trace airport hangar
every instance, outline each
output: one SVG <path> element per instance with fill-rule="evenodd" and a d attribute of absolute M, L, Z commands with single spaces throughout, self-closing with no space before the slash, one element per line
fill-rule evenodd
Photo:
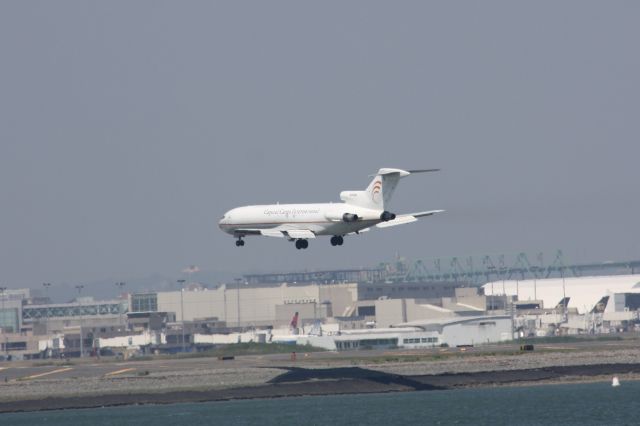
<path fill-rule="evenodd" d="M 519 304 L 526 305 L 534 305 L 540 308 L 553 308 L 564 305 L 568 309 L 573 309 L 580 314 L 587 314 L 595 310 L 603 313 L 626 312 L 638 311 L 640 307 L 640 275 L 618 275 L 611 276 L 563 277 L 558 278 L 515 280 L 493 281 L 482 286 L 484 294 L 488 296 L 515 296 Z M 566 297 L 566 305 L 562 304 Z"/>

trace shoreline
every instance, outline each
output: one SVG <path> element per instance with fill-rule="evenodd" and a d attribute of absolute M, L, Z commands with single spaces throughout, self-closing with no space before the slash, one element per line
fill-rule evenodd
<path fill-rule="evenodd" d="M 358 367 L 309 368 L 286 366 L 272 366 L 284 372 L 265 383 L 256 385 L 213 389 L 166 390 L 158 392 L 106 393 L 89 395 L 46 397 L 0 401 L 0 414 L 8 413 L 123 406 L 127 405 L 170 404 L 225 401 L 247 399 L 258 399 L 376 393 L 430 391 L 483 387 L 510 386 L 522 386 L 609 381 L 613 376 L 617 376 L 623 381 L 640 380 L 640 363 L 615 363 L 583 365 L 557 366 L 526 369 L 485 371 L 413 375 L 405 375 L 390 373 Z"/>

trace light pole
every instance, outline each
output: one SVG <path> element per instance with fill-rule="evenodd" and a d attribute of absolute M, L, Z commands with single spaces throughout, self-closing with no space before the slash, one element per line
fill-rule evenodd
<path fill-rule="evenodd" d="M 505 283 L 505 277 L 507 270 L 507 269 L 503 264 L 500 268 L 500 274 L 502 281 L 502 288 L 503 294 L 502 292 L 503 298 L 502 307 L 506 312 L 507 306 L 507 299 Z"/>
<path fill-rule="evenodd" d="M 180 284 L 181 288 L 181 318 L 182 340 L 182 353 L 186 352 L 185 341 L 185 333 L 184 312 L 184 305 L 183 301 L 184 285 L 185 281 L 184 279 L 180 279 L 176 281 Z"/>
<path fill-rule="evenodd" d="M 76 285 L 75 287 L 78 291 L 78 300 L 77 298 L 79 311 L 80 321 L 80 357 L 81 359 L 84 355 L 84 349 L 82 323 L 83 316 L 82 313 L 82 308 L 81 304 L 80 299 L 81 292 L 84 287 L 84 285 Z"/>
<path fill-rule="evenodd" d="M 118 299 L 120 299 L 123 290 L 123 287 L 127 284 L 124 282 L 116 282 L 115 285 L 118 289 Z M 122 304 L 121 300 L 119 300 L 118 308 L 119 318 L 120 325 L 123 325 L 122 314 Z"/>
<path fill-rule="evenodd" d="M 560 272 L 561 272 L 563 291 L 563 321 L 567 321 L 567 301 L 566 296 L 565 285 L 564 268 L 561 268 Z"/>
<path fill-rule="evenodd" d="M 505 279 L 505 275 L 507 271 L 507 268 L 503 266 L 500 269 L 500 273 L 502 281 L 502 284 L 503 296 L 506 296 Z"/>
<path fill-rule="evenodd" d="M 47 304 L 48 306 L 50 303 L 49 297 L 48 295 L 48 291 L 51 284 L 50 282 L 46 282 L 42 284 L 44 288 Z M 49 310 L 49 306 L 45 307 L 45 330 L 46 334 L 48 334 L 48 330 Z"/>
<path fill-rule="evenodd" d="M 495 281 L 491 280 L 491 297 L 490 310 L 494 311 L 495 307 L 494 303 L 495 299 L 494 286 L 494 282 Z M 490 274 L 496 270 L 495 266 L 491 265 L 492 266 L 487 266 L 488 273 L 488 277 L 490 277 Z"/>
<path fill-rule="evenodd" d="M 3 316 L 2 326 L 4 332 L 4 311 L 5 305 L 4 301 L 5 297 L 5 292 L 7 289 L 7 287 L 0 287 L 0 299 L 2 302 L 2 309 Z"/>
<path fill-rule="evenodd" d="M 4 347 L 5 349 L 5 353 L 8 357 L 8 338 L 6 334 L 5 325 L 5 317 L 6 319 L 5 310 L 5 305 L 4 301 L 5 297 L 5 292 L 7 289 L 7 287 L 0 287 L 0 299 L 2 302 L 2 311 L 1 309 L 2 314 L 1 319 L 2 317 L 2 328 L 1 326 L 2 333 L 5 337 L 5 342 Z"/>
<path fill-rule="evenodd" d="M 536 266 L 532 266 L 530 269 L 534 276 L 534 300 L 537 300 L 537 272 L 538 270 Z"/>

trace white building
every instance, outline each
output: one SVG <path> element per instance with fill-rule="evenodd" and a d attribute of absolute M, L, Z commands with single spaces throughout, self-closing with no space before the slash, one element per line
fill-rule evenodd
<path fill-rule="evenodd" d="M 469 345 L 473 346 L 498 342 L 512 340 L 513 336 L 513 324 L 511 316 L 499 315 L 485 316 L 446 318 L 435 320 L 418 320 L 405 323 L 398 325 L 401 327 L 409 326 L 418 328 L 427 332 L 432 332 L 437 333 L 440 342 L 451 347 Z"/>
<path fill-rule="evenodd" d="M 640 294 L 640 275 L 619 275 L 615 276 L 604 276 L 561 278 L 555 278 L 519 281 L 515 280 L 497 281 L 482 285 L 486 296 L 515 295 L 519 301 L 543 301 L 543 307 L 548 309 L 553 308 L 560 304 L 564 297 L 568 298 L 567 308 L 575 308 L 580 314 L 589 313 L 600 303 L 605 303 L 604 312 L 619 312 L 627 310 L 637 310 L 640 305 L 640 295 L 636 301 L 636 294 Z"/>
<path fill-rule="evenodd" d="M 432 348 L 442 346 L 454 347 L 459 346 L 474 346 L 512 340 L 512 319 L 508 316 L 477 316 L 475 317 L 464 317 L 420 320 L 399 324 L 393 327 L 355 330 L 344 330 L 338 335 L 333 337 L 337 350 L 348 350 L 368 348 L 390 348 L 394 347 L 410 349 Z"/>
<path fill-rule="evenodd" d="M 166 344 L 166 336 L 164 333 L 160 333 L 148 331 L 137 334 L 133 334 L 122 336 L 118 336 L 106 338 L 98 338 L 98 347 L 102 348 L 109 347 L 125 348 L 138 347 L 152 345 Z"/>

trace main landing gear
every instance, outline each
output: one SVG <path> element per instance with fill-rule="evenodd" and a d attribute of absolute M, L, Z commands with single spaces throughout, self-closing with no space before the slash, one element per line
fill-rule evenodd
<path fill-rule="evenodd" d="M 333 236 L 330 240 L 331 245 L 334 246 L 342 245 L 344 241 L 342 236 Z"/>
<path fill-rule="evenodd" d="M 295 241 L 295 245 L 296 249 L 305 249 L 307 248 L 309 244 L 307 240 L 305 239 L 298 239 Z"/>
<path fill-rule="evenodd" d="M 239 239 L 235 242 L 237 247 L 240 247 L 245 245 L 244 239 L 243 241 L 241 238 L 237 238 Z"/>

